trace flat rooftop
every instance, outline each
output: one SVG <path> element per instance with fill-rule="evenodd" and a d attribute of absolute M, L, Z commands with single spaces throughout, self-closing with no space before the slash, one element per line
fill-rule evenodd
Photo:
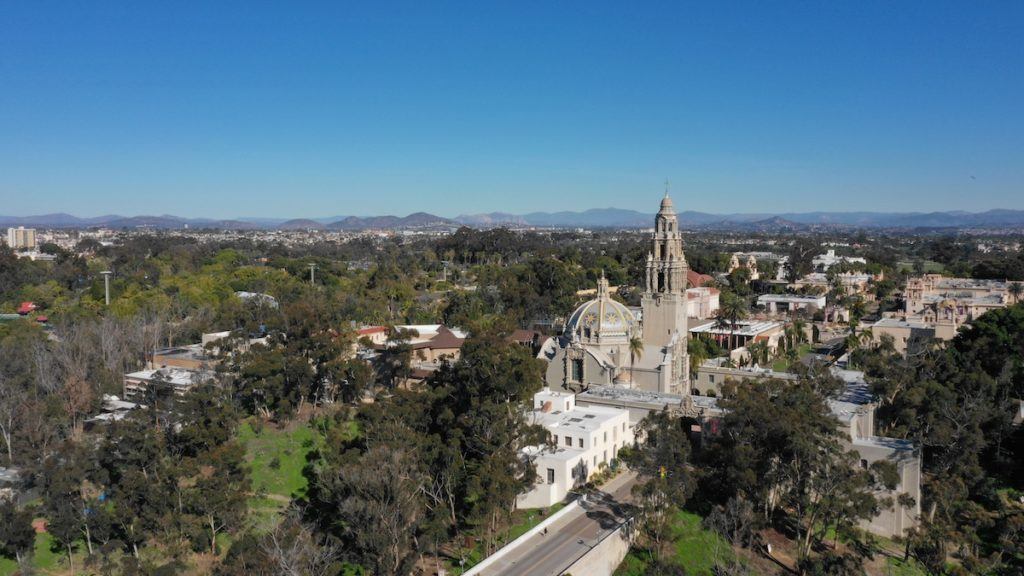
<path fill-rule="evenodd" d="M 643 404 L 656 404 L 660 405 L 681 403 L 684 397 L 678 394 L 664 393 L 614 386 L 605 386 L 595 385 L 577 395 L 577 401 L 600 400 L 610 400 Z"/>
<path fill-rule="evenodd" d="M 149 369 L 126 374 L 125 377 L 131 379 L 149 381 L 160 381 L 169 383 L 173 385 L 189 385 L 198 383 L 216 378 L 214 372 L 189 370 L 178 368 L 159 368 L 157 369 Z"/>
<path fill-rule="evenodd" d="M 825 296 L 816 296 L 789 294 L 765 294 L 758 297 L 758 302 L 784 302 L 807 303 L 812 304 L 825 300 Z"/>
<path fill-rule="evenodd" d="M 894 438 L 873 436 L 854 439 L 852 443 L 855 446 L 867 446 L 887 449 L 896 452 L 913 452 L 915 448 L 914 443 L 910 440 Z"/>
<path fill-rule="evenodd" d="M 201 361 L 212 361 L 213 358 L 207 355 L 202 345 L 197 343 L 188 345 L 161 349 L 154 352 L 154 357 L 173 358 L 177 358 Z"/>
<path fill-rule="evenodd" d="M 883 318 L 874 323 L 871 327 L 888 328 L 900 328 L 923 329 L 932 329 L 934 326 L 918 321 L 911 321 L 898 318 Z"/>
<path fill-rule="evenodd" d="M 1007 282 L 1002 280 L 989 280 L 981 279 L 959 278 L 944 277 L 934 282 L 935 289 L 941 289 L 945 288 L 956 289 L 982 289 L 1005 290 L 1007 287 Z"/>
<path fill-rule="evenodd" d="M 560 446 L 553 449 L 546 445 L 539 445 L 524 447 L 521 452 L 530 457 L 537 457 L 542 456 L 547 459 L 565 461 L 580 457 L 583 452 L 581 449 L 573 448 L 572 449 Z"/>
<path fill-rule="evenodd" d="M 535 422 L 547 428 L 553 432 L 567 431 L 582 432 L 591 432 L 599 430 L 605 423 L 624 414 L 623 410 L 598 406 L 576 406 L 573 410 L 545 412 L 538 410 L 532 411 L 531 416 Z"/>
<path fill-rule="evenodd" d="M 717 322 L 713 320 L 690 328 L 688 332 L 695 333 L 703 333 L 721 335 L 756 336 L 770 331 L 782 329 L 783 323 L 776 321 L 753 321 L 737 322 L 737 329 L 733 331 L 727 328 L 716 326 Z"/>
<path fill-rule="evenodd" d="M 1004 297 L 998 293 L 993 294 L 977 295 L 971 292 L 958 292 L 945 290 L 945 291 L 931 292 L 922 296 L 921 301 L 932 303 L 937 303 L 945 300 L 950 299 L 969 304 L 999 306 L 1006 304 Z"/>

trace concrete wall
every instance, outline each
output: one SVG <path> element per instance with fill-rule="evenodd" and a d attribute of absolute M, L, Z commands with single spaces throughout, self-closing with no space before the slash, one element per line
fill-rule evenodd
<path fill-rule="evenodd" d="M 520 545 L 550 526 L 579 507 L 578 502 L 574 501 L 568 504 L 563 508 L 516 539 L 506 545 L 464 573 L 464 576 L 472 576 L 481 574 L 498 560 Z"/>
<path fill-rule="evenodd" d="M 592 549 L 561 573 L 575 576 L 611 576 L 626 557 L 630 547 L 633 535 L 632 522 L 628 521 L 595 545 Z"/>

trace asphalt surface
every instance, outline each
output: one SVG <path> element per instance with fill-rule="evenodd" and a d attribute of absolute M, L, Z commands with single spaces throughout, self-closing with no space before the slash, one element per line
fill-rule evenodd
<path fill-rule="evenodd" d="M 538 534 L 518 544 L 500 560 L 481 573 L 486 576 L 511 576 L 516 575 L 557 576 L 587 552 L 606 535 L 613 531 L 628 517 L 632 486 L 636 483 L 635 473 L 627 472 L 615 478 L 604 487 L 604 491 L 589 496 L 579 508 L 569 513 L 550 526 L 546 535 Z"/>

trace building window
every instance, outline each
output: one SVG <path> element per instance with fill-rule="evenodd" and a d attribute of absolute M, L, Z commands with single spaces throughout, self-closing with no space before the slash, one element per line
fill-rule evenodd
<path fill-rule="evenodd" d="M 582 382 L 584 377 L 583 372 L 583 359 L 573 359 L 572 362 L 572 380 L 578 382 Z"/>
<path fill-rule="evenodd" d="M 861 459 L 860 463 L 862 468 L 864 469 L 868 469 L 869 465 L 867 460 L 865 459 Z"/>
<path fill-rule="evenodd" d="M 565 445 L 572 447 L 572 438 L 569 436 L 565 436 Z"/>
<path fill-rule="evenodd" d="M 606 430 L 603 434 L 603 443 L 607 443 L 607 432 Z"/>
<path fill-rule="evenodd" d="M 581 437 L 579 438 L 578 439 L 578 446 L 579 448 L 583 448 L 583 438 Z"/>
<path fill-rule="evenodd" d="M 607 450 L 605 450 L 604 452 L 603 450 L 603 455 L 602 462 L 607 463 Z"/>
<path fill-rule="evenodd" d="M 715 376 L 713 375 L 709 375 L 709 382 L 712 384 L 716 383 L 715 382 Z"/>
<path fill-rule="evenodd" d="M 547 468 L 547 482 L 552 485 L 555 481 L 555 470 L 551 468 Z"/>

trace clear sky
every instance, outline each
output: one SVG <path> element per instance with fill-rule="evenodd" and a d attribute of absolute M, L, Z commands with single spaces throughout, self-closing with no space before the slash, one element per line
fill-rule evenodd
<path fill-rule="evenodd" d="M 291 2 L 33 2 L 5 2 L 0 10 L 0 214 L 23 215 L 63 211 L 78 214 L 310 217 L 427 211 L 446 216 L 489 211 L 524 212 L 616 206 L 654 212 L 667 177 L 678 209 L 725 212 L 1024 208 L 1024 2 L 663 2 Z"/>

